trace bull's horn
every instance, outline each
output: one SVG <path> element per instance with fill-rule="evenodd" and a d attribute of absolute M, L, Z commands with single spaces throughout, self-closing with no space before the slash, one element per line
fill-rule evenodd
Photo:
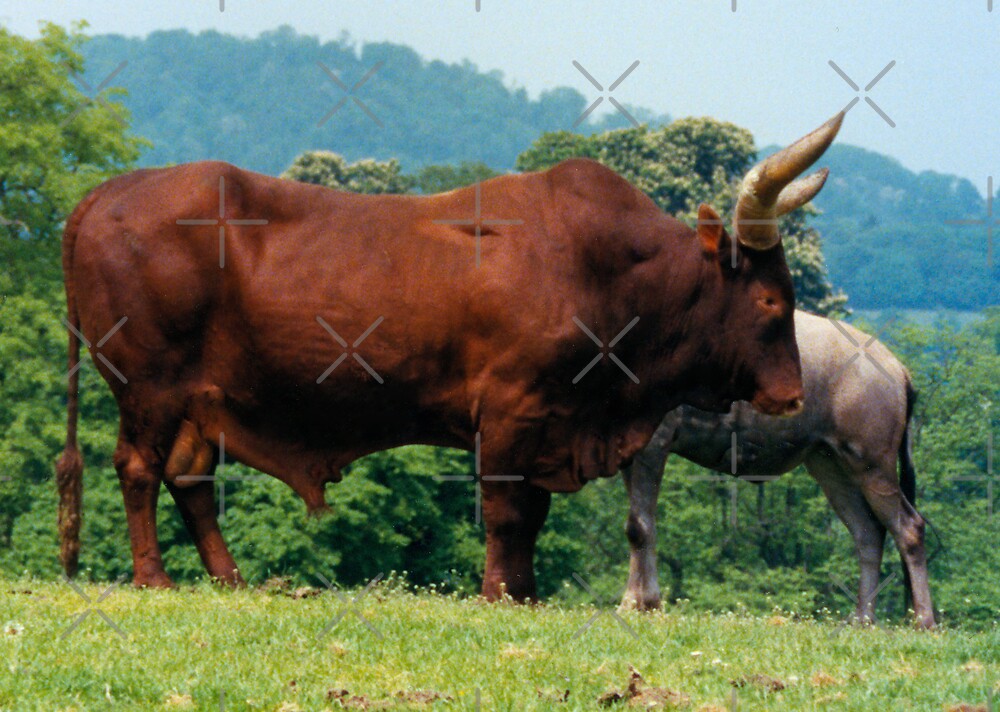
<path fill-rule="evenodd" d="M 772 248 L 780 241 L 776 220 L 782 213 L 782 207 L 787 207 L 786 212 L 811 199 L 822 186 L 827 174 L 821 172 L 797 182 L 792 182 L 819 158 L 834 140 L 841 126 L 844 116 L 842 111 L 820 127 L 781 151 L 760 162 L 748 172 L 742 183 L 734 214 L 734 231 L 739 242 L 748 247 L 760 250 Z M 782 200 L 786 189 L 792 191 Z M 804 198 L 801 203 L 795 204 L 800 198 Z"/>
<path fill-rule="evenodd" d="M 782 216 L 803 206 L 815 197 L 823 187 L 829 174 L 829 169 L 823 168 L 805 178 L 795 180 L 781 191 L 777 199 L 775 209 L 777 216 Z"/>

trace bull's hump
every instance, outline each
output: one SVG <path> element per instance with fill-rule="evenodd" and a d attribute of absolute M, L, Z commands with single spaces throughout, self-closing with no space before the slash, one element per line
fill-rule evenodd
<path fill-rule="evenodd" d="M 545 172 L 559 222 L 589 251 L 588 261 L 615 274 L 628 269 L 634 264 L 648 260 L 661 253 L 665 245 L 684 237 L 690 230 L 660 210 L 648 196 L 610 169 L 591 159 L 573 158 L 562 162 Z"/>

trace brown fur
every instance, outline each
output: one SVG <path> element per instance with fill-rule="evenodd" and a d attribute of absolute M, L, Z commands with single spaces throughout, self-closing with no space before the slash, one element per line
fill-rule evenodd
<path fill-rule="evenodd" d="M 736 399 L 751 399 L 769 412 L 784 412 L 802 396 L 792 317 L 794 295 L 781 246 L 763 252 L 739 247 L 739 264 L 730 266 L 730 238 L 719 226 L 703 226 L 696 232 L 661 212 L 646 196 L 609 170 L 591 161 L 571 160 L 543 173 L 499 177 L 481 184 L 482 265 L 475 266 L 475 227 L 448 223 L 472 216 L 477 200 L 472 187 L 434 196 L 360 196 L 253 174 L 223 163 L 207 162 L 128 174 L 106 184 L 74 212 L 63 243 L 71 319 L 95 342 L 124 315 L 129 321 L 100 350 L 129 380 L 125 385 L 97 361 L 119 404 L 121 424 L 116 463 L 125 500 L 137 585 L 168 585 L 155 536 L 155 506 L 160 483 L 166 480 L 211 575 L 237 584 L 240 580 L 214 520 L 210 487 L 190 486 L 181 477 L 211 477 L 223 433 L 228 455 L 287 482 L 313 510 L 324 506 L 323 489 L 352 460 L 377 450 L 415 442 L 471 449 L 480 434 L 487 544 L 486 596 L 534 597 L 531 555 L 552 491 L 574 491 L 593 478 L 611 476 L 645 444 L 667 409 L 685 402 L 722 410 Z M 219 269 L 218 226 L 179 225 L 177 220 L 218 217 L 220 175 L 225 181 L 225 220 L 265 219 L 266 226 L 226 226 L 225 269 Z M 606 356 L 575 384 L 574 379 L 601 350 L 574 321 L 575 316 L 606 345 L 637 316 L 637 323 L 610 351 L 639 377 L 637 385 Z M 79 471 L 67 469 L 65 491 L 78 491 Z M 77 531 L 65 528 L 63 550 L 71 550 Z M 317 377 L 345 353 L 343 362 L 320 383 Z M 320 319 L 336 331 L 346 349 L 320 325 Z M 66 512 L 79 511 L 79 502 L 66 499 Z M 385 382 L 376 382 L 359 357 Z"/>

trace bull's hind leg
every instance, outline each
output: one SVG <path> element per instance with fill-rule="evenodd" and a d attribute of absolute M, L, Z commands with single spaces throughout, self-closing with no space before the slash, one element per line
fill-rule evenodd
<path fill-rule="evenodd" d="M 186 487 L 167 482 L 167 487 L 174 499 L 205 567 L 211 577 L 230 586 L 241 586 L 245 583 L 238 570 L 237 564 L 228 549 L 222 536 L 215 508 L 214 487 L 214 480 L 207 479 Z M 204 477 L 213 478 L 216 465 L 214 461 Z"/>
<path fill-rule="evenodd" d="M 181 423 L 166 464 L 165 473 L 166 484 L 178 507 L 189 533 L 210 576 L 224 583 L 235 586 L 244 583 L 237 566 L 222 537 L 215 508 L 214 490 L 215 474 L 219 456 L 218 451 L 204 439 L 197 426 L 190 419 L 185 419 Z"/>
<path fill-rule="evenodd" d="M 164 570 L 156 529 L 156 507 L 162 476 L 162 464 L 152 448 L 133 444 L 121 435 L 113 458 L 124 500 L 133 561 L 133 585 L 141 587 L 172 587 L 173 583 Z"/>
<path fill-rule="evenodd" d="M 486 528 L 486 563 L 482 591 L 487 600 L 499 600 L 505 593 L 518 602 L 537 598 L 534 568 L 534 554 L 537 537 L 547 515 L 551 500 L 551 493 L 522 481 L 491 481 L 487 479 L 482 482 L 482 507 Z"/>
<path fill-rule="evenodd" d="M 861 475 L 861 487 L 868 504 L 880 521 L 891 533 L 909 576 L 915 620 L 920 627 L 932 628 L 935 624 L 929 588 L 924 538 L 925 530 L 924 520 L 902 493 L 896 471 L 894 458 L 886 458 L 885 462 Z"/>
<path fill-rule="evenodd" d="M 878 589 L 886 530 L 869 505 L 862 490 L 855 481 L 849 468 L 835 454 L 823 452 L 811 456 L 806 462 L 807 469 L 821 487 L 835 512 L 851 533 L 855 546 L 860 572 L 858 595 L 855 615 L 858 621 L 871 622 L 875 621 L 875 600 Z"/>

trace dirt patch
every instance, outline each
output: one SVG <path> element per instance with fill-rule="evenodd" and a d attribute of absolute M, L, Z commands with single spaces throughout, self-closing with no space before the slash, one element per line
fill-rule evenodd
<path fill-rule="evenodd" d="M 729 681 L 733 687 L 739 688 L 748 687 L 757 687 L 765 690 L 768 692 L 777 692 L 786 688 L 787 684 L 783 681 L 777 678 L 762 674 L 752 674 L 738 677 Z"/>
<path fill-rule="evenodd" d="M 352 695 L 347 689 L 336 689 L 327 691 L 326 699 L 344 709 L 357 710 L 382 710 L 398 708 L 400 702 L 414 706 L 430 705 L 436 702 L 449 702 L 454 699 L 450 696 L 440 692 L 425 690 L 401 691 L 395 692 L 392 699 L 375 699 L 362 695 Z"/>
<path fill-rule="evenodd" d="M 820 688 L 843 685 L 843 681 L 825 672 L 820 671 L 814 674 L 810 679 L 811 684 L 815 687 Z"/>
<path fill-rule="evenodd" d="M 613 690 L 599 697 L 598 702 L 601 706 L 608 707 L 625 702 L 630 706 L 641 707 L 647 709 L 673 709 L 687 707 L 690 703 L 689 697 L 678 692 L 664 688 L 648 686 L 635 668 L 630 666 L 630 672 L 628 685 L 626 689 L 622 691 Z"/>
<path fill-rule="evenodd" d="M 989 712 L 987 705 L 978 705 L 966 703 L 960 703 L 958 704 L 945 706 L 945 712 Z"/>
<path fill-rule="evenodd" d="M 544 700 L 549 702 L 564 703 L 568 701 L 570 694 L 570 689 L 558 690 L 544 690 L 536 687 L 536 693 L 539 699 Z"/>

